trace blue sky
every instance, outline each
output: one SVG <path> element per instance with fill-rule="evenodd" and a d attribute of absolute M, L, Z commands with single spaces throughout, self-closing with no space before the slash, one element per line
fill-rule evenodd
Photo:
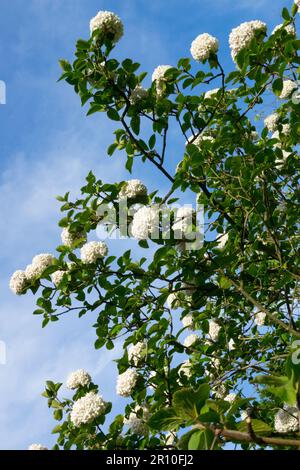
<path fill-rule="evenodd" d="M 114 396 L 116 370 L 110 363 L 120 353 L 121 344 L 112 352 L 93 351 L 93 318 L 79 320 L 74 316 L 41 330 L 40 319 L 31 315 L 36 303 L 32 296 L 16 298 L 8 290 L 9 277 L 15 270 L 26 266 L 34 255 L 41 252 L 53 252 L 59 243 L 59 206 L 54 196 L 70 190 L 76 195 L 89 171 L 93 170 L 98 177 L 109 182 L 127 179 L 120 154 L 109 160 L 105 155 L 106 148 L 112 141 L 113 124 L 100 114 L 86 119 L 85 113 L 71 87 L 57 80 L 60 73 L 58 58 L 72 59 L 75 40 L 89 36 L 89 20 L 100 10 L 110 10 L 119 14 L 125 25 L 125 35 L 115 52 L 118 58 L 131 57 L 142 63 L 142 69 L 151 72 L 158 64 L 176 64 L 179 57 L 188 56 L 191 41 L 201 32 L 209 32 L 220 39 L 220 58 L 227 71 L 233 69 L 228 46 L 228 36 L 231 29 L 244 21 L 259 19 L 267 22 L 270 30 L 281 21 L 280 16 L 281 7 L 292 4 L 281 0 L 183 0 L 63 0 L 1 0 L 0 13 L 0 80 L 4 80 L 7 86 L 7 105 L 0 105 L 0 133 L 1 143 L 0 176 L 1 237 L 0 284 L 0 340 L 5 341 L 7 348 L 7 365 L 0 365 L 0 449 L 23 449 L 33 442 L 41 442 L 50 446 L 55 441 L 50 432 L 53 422 L 45 401 L 40 396 L 46 379 L 63 381 L 70 371 L 82 367 L 91 371 L 104 396 Z M 145 171 L 139 166 L 133 176 L 146 181 L 151 190 L 165 188 L 165 182 L 157 177 L 154 168 L 145 180 Z M 113 402 L 117 410 L 122 404 L 122 400 L 116 397 Z M 175 167 L 177 157 L 170 156 L 170 168 Z M 116 253 L 124 248 L 115 243 L 111 248 Z"/>

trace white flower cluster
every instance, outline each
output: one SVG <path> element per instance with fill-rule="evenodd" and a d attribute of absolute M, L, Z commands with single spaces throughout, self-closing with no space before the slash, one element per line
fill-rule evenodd
<path fill-rule="evenodd" d="M 234 61 L 240 51 L 248 47 L 252 40 L 256 35 L 258 33 L 265 33 L 267 29 L 267 25 L 259 20 L 253 20 L 255 21 L 244 22 L 240 25 L 232 30 L 229 36 L 229 43 L 231 50 L 231 54 Z"/>
<path fill-rule="evenodd" d="M 232 404 L 235 400 L 236 400 L 237 396 L 235 393 L 231 393 L 227 395 L 224 399 L 226 401 Z"/>
<path fill-rule="evenodd" d="M 167 77 L 165 75 L 166 71 L 172 68 L 172 66 L 170 65 L 159 65 L 154 71 L 152 75 L 152 82 L 155 82 L 156 92 L 160 98 L 163 94 L 163 84 L 168 81 Z"/>
<path fill-rule="evenodd" d="M 61 236 L 62 244 L 70 248 L 72 248 L 75 242 L 81 239 L 86 240 L 86 235 L 82 232 L 75 233 L 70 231 L 69 227 L 65 227 L 62 231 Z"/>
<path fill-rule="evenodd" d="M 54 285 L 57 287 L 59 286 L 63 278 L 63 277 L 66 273 L 66 271 L 62 270 L 57 270 L 59 271 L 55 271 L 51 276 L 51 279 Z"/>
<path fill-rule="evenodd" d="M 294 0 L 294 4 L 298 7 L 298 11 L 300 14 L 300 0 Z"/>
<path fill-rule="evenodd" d="M 277 128 L 279 120 L 279 116 L 277 113 L 273 113 L 265 118 L 264 120 L 264 124 L 267 129 L 271 132 L 275 132 Z"/>
<path fill-rule="evenodd" d="M 78 369 L 70 374 L 67 380 L 66 385 L 68 389 L 75 389 L 89 385 L 91 382 L 91 376 L 83 369 Z"/>
<path fill-rule="evenodd" d="M 81 259 L 84 264 L 91 264 L 96 262 L 97 260 L 106 256 L 108 252 L 108 248 L 106 244 L 102 242 L 93 241 L 86 243 L 81 249 Z"/>
<path fill-rule="evenodd" d="M 188 348 L 190 347 L 199 340 L 199 337 L 195 334 L 191 334 L 185 338 L 184 343 L 183 343 L 186 348 Z"/>
<path fill-rule="evenodd" d="M 228 350 L 231 351 L 235 350 L 235 343 L 233 339 L 234 338 L 231 338 L 228 344 Z"/>
<path fill-rule="evenodd" d="M 177 210 L 173 226 L 172 227 L 173 231 L 177 231 L 177 236 L 179 232 L 181 238 L 192 229 L 193 221 L 195 217 L 195 212 L 193 208 L 188 206 L 184 206 L 182 207 L 181 207 Z"/>
<path fill-rule="evenodd" d="M 150 416 L 149 410 L 146 406 L 142 406 L 142 407 L 137 405 L 134 410 L 134 411 L 130 413 L 130 414 L 127 420 L 125 417 L 124 424 L 128 426 L 132 433 L 138 435 L 143 436 L 147 435 L 148 431 L 148 427 L 147 422 Z M 140 413 L 142 410 L 142 416 L 138 418 L 137 413 L 141 414 Z"/>
<path fill-rule="evenodd" d="M 71 422 L 73 423 L 76 428 L 83 424 L 87 424 L 91 422 L 99 416 L 104 413 L 106 408 L 106 404 L 101 395 L 96 394 L 93 390 L 81 398 L 74 402 L 71 412 L 70 417 Z"/>
<path fill-rule="evenodd" d="M 126 371 L 118 376 L 116 388 L 116 393 L 122 397 L 126 397 L 130 396 L 134 389 L 138 378 L 138 374 L 136 370 L 132 369 L 127 369 Z"/>
<path fill-rule="evenodd" d="M 128 351 L 128 358 L 129 362 L 134 364 L 136 367 L 138 364 L 141 360 L 142 355 L 144 354 L 147 348 L 147 346 L 145 342 L 139 342 L 134 345 L 131 346 Z"/>
<path fill-rule="evenodd" d="M 181 365 L 178 370 L 179 375 L 183 374 L 184 375 L 188 378 L 190 378 L 192 374 L 192 362 L 191 364 L 190 360 L 185 360 Z"/>
<path fill-rule="evenodd" d="M 26 267 L 25 273 L 26 277 L 29 282 L 33 281 L 40 277 L 47 268 L 53 264 L 54 258 L 51 254 L 40 254 L 36 256 L 33 259 L 31 264 Z"/>
<path fill-rule="evenodd" d="M 285 26 L 282 25 L 284 24 L 278 24 L 273 30 L 271 34 L 272 35 L 276 33 L 278 31 L 283 29 L 290 35 L 295 36 L 296 32 L 295 27 L 291 24 L 289 24 Z"/>
<path fill-rule="evenodd" d="M 118 42 L 121 38 L 123 36 L 124 30 L 123 24 L 120 18 L 115 14 L 109 11 L 99 11 L 96 16 L 91 19 L 90 24 L 90 30 L 91 34 L 98 29 L 105 34 L 112 35 L 112 39 L 114 43 Z"/>
<path fill-rule="evenodd" d="M 221 326 L 214 320 L 210 320 L 209 323 L 209 335 L 212 340 L 213 341 L 217 341 L 218 339 L 221 328 Z"/>
<path fill-rule="evenodd" d="M 139 240 L 147 239 L 152 234 L 153 237 L 158 236 L 159 224 L 159 212 L 158 207 L 142 206 L 134 215 L 133 220 L 131 224 L 131 233 L 133 237 Z"/>
<path fill-rule="evenodd" d="M 121 200 L 125 198 L 132 199 L 133 199 L 140 196 L 147 196 L 147 189 L 146 187 L 140 180 L 136 179 L 131 179 L 133 180 L 128 180 L 123 186 L 120 191 L 119 196 L 119 200 Z"/>
<path fill-rule="evenodd" d="M 180 299 L 179 299 L 177 294 L 175 293 L 171 293 L 167 298 L 166 302 L 169 309 L 171 309 L 175 310 L 179 308 L 180 308 L 181 304 Z"/>
<path fill-rule="evenodd" d="M 188 144 L 192 144 L 198 147 L 202 147 L 201 146 L 204 141 L 214 142 L 214 138 L 210 135 L 208 135 L 204 133 L 202 133 L 194 139 L 194 138 L 195 137 L 191 136 L 186 143 L 186 145 Z"/>
<path fill-rule="evenodd" d="M 279 98 L 283 100 L 288 99 L 294 90 L 298 88 L 297 84 L 294 81 L 290 80 L 284 80 L 283 83 L 283 87 L 281 92 L 279 96 Z"/>
<path fill-rule="evenodd" d="M 209 58 L 212 54 L 217 53 L 219 46 L 218 39 L 208 33 L 204 33 L 197 36 L 191 45 L 190 51 L 193 58 L 197 61 L 203 61 Z"/>
<path fill-rule="evenodd" d="M 28 450 L 33 451 L 44 451 L 49 449 L 41 444 L 33 443 L 35 444 L 31 444 L 28 448 Z"/>
<path fill-rule="evenodd" d="M 258 312 L 255 314 L 254 321 L 257 326 L 263 326 L 265 324 L 266 314 L 263 312 Z"/>
<path fill-rule="evenodd" d="M 12 276 L 9 283 L 9 286 L 12 292 L 17 295 L 21 295 L 23 293 L 27 286 L 28 281 L 25 272 L 20 270 L 17 270 Z"/>
<path fill-rule="evenodd" d="M 194 326 L 194 321 L 193 316 L 191 313 L 186 315 L 182 318 L 182 322 L 183 326 L 192 330 Z"/>
<path fill-rule="evenodd" d="M 297 432 L 299 428 L 298 417 L 298 409 L 295 407 L 286 406 L 284 410 L 280 410 L 276 413 L 274 423 L 274 427 L 276 432 L 281 433 L 293 432 Z"/>
<path fill-rule="evenodd" d="M 137 85 L 133 90 L 130 95 L 129 100 L 132 105 L 136 105 L 137 104 L 142 100 L 147 98 L 148 94 L 148 93 L 147 89 L 146 89 L 140 85 Z"/>
<path fill-rule="evenodd" d="M 228 240 L 228 234 L 226 233 L 225 232 L 222 236 L 218 237 L 217 242 L 218 240 L 218 244 L 216 248 L 220 250 L 224 249 L 225 246 Z"/>
<path fill-rule="evenodd" d="M 210 90 L 206 92 L 205 91 L 204 98 L 205 99 L 210 99 L 212 98 L 219 92 L 220 88 L 217 88 Z"/>

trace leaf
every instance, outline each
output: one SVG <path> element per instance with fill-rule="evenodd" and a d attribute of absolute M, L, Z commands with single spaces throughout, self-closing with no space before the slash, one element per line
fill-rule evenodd
<path fill-rule="evenodd" d="M 282 16 L 284 20 L 289 21 L 291 19 L 290 16 L 288 9 L 286 7 L 284 8 L 283 8 L 282 12 Z"/>
<path fill-rule="evenodd" d="M 135 115 L 131 120 L 131 127 L 133 131 L 136 135 L 139 135 L 140 131 L 140 119 L 139 115 Z"/>
<path fill-rule="evenodd" d="M 272 432 L 272 428 L 266 423 L 260 420 L 256 419 L 252 419 L 251 422 L 252 427 L 255 434 L 262 434 L 264 435 L 269 434 Z M 237 424 L 237 427 L 238 431 L 243 432 L 247 432 L 248 434 L 248 427 L 246 421 L 241 421 L 241 422 Z"/>
<path fill-rule="evenodd" d="M 112 120 L 117 121 L 121 120 L 120 119 L 118 112 L 114 109 L 112 108 L 107 111 L 107 116 Z"/>
<path fill-rule="evenodd" d="M 148 423 L 150 427 L 156 430 L 161 430 L 168 431 L 177 430 L 183 422 L 183 418 L 177 415 L 175 409 L 170 407 L 168 408 L 164 408 L 158 411 L 149 419 Z"/>
<path fill-rule="evenodd" d="M 213 431 L 209 429 L 204 429 L 206 430 L 200 430 L 193 433 L 189 440 L 188 446 L 188 450 L 210 450 L 212 446 L 215 437 Z"/>
<path fill-rule="evenodd" d="M 274 80 L 272 84 L 272 89 L 274 93 L 278 96 L 281 94 L 283 86 L 283 82 L 282 78 L 278 78 Z"/>
<path fill-rule="evenodd" d="M 206 399 L 209 397 L 209 393 L 210 389 L 209 384 L 201 384 L 196 392 L 193 388 L 183 388 L 175 393 L 173 399 L 173 405 L 175 409 L 177 414 L 186 418 L 187 419 L 192 418 L 196 418 L 200 415 L 201 409 L 205 403 Z"/>
<path fill-rule="evenodd" d="M 219 284 L 220 288 L 226 290 L 224 289 L 229 289 L 231 287 L 231 283 L 226 277 L 222 276 L 221 278 L 220 276 Z"/>

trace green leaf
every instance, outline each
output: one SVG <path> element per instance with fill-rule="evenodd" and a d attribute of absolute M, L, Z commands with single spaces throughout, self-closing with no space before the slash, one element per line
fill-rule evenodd
<path fill-rule="evenodd" d="M 158 411 L 154 415 L 153 414 L 148 422 L 150 427 L 156 430 L 170 431 L 177 430 L 183 422 L 182 417 L 178 416 L 174 408 L 168 407 L 170 408 L 164 408 Z"/>
<path fill-rule="evenodd" d="M 115 109 L 111 108 L 107 111 L 107 116 L 112 120 L 116 121 L 120 121 L 120 118 L 118 113 Z"/>
<path fill-rule="evenodd" d="M 283 86 L 283 82 L 282 78 L 278 78 L 274 80 L 272 84 L 272 89 L 274 93 L 278 96 L 281 94 Z"/>
<path fill-rule="evenodd" d="M 285 6 L 282 11 L 282 16 L 284 20 L 289 21 L 291 19 L 290 16 L 288 9 Z"/>
<path fill-rule="evenodd" d="M 136 135 L 139 135 L 140 131 L 140 119 L 139 115 L 135 115 L 131 120 L 131 127 L 133 131 Z"/>
<path fill-rule="evenodd" d="M 255 434 L 262 435 L 266 435 L 271 433 L 272 432 L 272 428 L 266 423 L 260 420 L 256 419 L 252 419 L 251 422 L 252 427 Z M 248 432 L 248 427 L 246 421 L 242 421 L 236 425 L 239 432 Z"/>
<path fill-rule="evenodd" d="M 192 435 L 189 440 L 188 446 L 188 450 L 211 450 L 215 437 L 213 431 L 209 429 L 207 429 L 203 430 L 195 431 Z"/>
<path fill-rule="evenodd" d="M 200 415 L 201 409 L 205 403 L 206 399 L 209 398 L 209 394 L 210 390 L 209 384 L 201 384 L 196 391 L 192 388 L 183 388 L 175 393 L 173 399 L 173 405 L 178 415 L 182 416 L 187 419 L 196 418 Z"/>

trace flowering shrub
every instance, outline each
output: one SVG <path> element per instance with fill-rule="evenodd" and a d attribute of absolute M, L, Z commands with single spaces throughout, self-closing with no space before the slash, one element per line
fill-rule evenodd
<path fill-rule="evenodd" d="M 75 62 L 61 61 L 62 78 L 73 87 L 90 114 L 101 112 L 116 123 L 115 138 L 107 150 L 109 157 L 119 150 L 126 158 L 125 166 L 130 173 L 134 171 L 134 162 L 138 159 L 164 176 L 170 187 L 166 195 L 148 191 L 144 183 L 136 178 L 108 185 L 89 173 L 79 199 L 71 201 L 68 193 L 60 198 L 64 215 L 59 224 L 62 229 L 62 245 L 57 246 L 57 255 L 41 254 L 23 271 L 15 271 L 9 285 L 15 294 L 39 293 L 35 315 L 41 316 L 43 327 L 65 315 L 85 316 L 90 311 L 95 315 L 95 349 L 112 349 L 119 338 L 123 339 L 123 355 L 117 361 L 118 375 L 115 392 L 124 399 L 124 413 L 110 418 L 111 405 L 99 393 L 89 374 L 83 370 L 73 372 L 65 382 L 73 397 L 60 399 L 61 384 L 48 381 L 44 393 L 58 423 L 53 432 L 58 435 L 55 449 L 144 449 L 148 448 L 219 449 L 228 441 L 240 444 L 243 448 L 299 448 L 300 368 L 295 357 L 293 341 L 300 338 L 298 249 L 296 234 L 298 229 L 299 105 L 293 98 L 299 76 L 299 42 L 296 38 L 297 1 L 290 12 L 284 7 L 282 24 L 268 36 L 266 24 L 258 20 L 242 23 L 229 34 L 233 70 L 226 73 L 218 58 L 219 40 L 206 33 L 199 34 L 191 46 L 191 57 L 180 59 L 176 66 L 159 65 L 153 73 L 151 85 L 147 88 L 144 82 L 147 74 L 138 70 L 141 65 L 127 58 L 121 62 L 114 57 L 114 49 L 123 34 L 123 23 L 114 13 L 100 12 L 91 21 L 91 38 L 77 41 Z M 117 258 L 103 241 L 86 241 L 103 222 L 101 208 L 111 205 L 115 207 L 124 199 L 128 199 L 127 226 L 122 228 L 118 208 L 115 225 L 145 250 L 151 245 L 152 254 L 138 260 L 129 249 Z M 175 238 L 175 232 L 190 230 L 195 224 L 195 211 L 187 207 L 173 210 L 174 191 L 185 193 L 189 188 L 206 210 L 204 243 L 195 250 L 188 250 L 185 236 Z M 170 131 L 182 137 L 182 146 L 176 148 L 181 160 L 172 172 L 172 156 L 168 152 Z M 157 208 L 164 209 L 170 216 L 167 235 Z M 32 444 L 31 450 L 45 449 L 41 444 Z"/>

